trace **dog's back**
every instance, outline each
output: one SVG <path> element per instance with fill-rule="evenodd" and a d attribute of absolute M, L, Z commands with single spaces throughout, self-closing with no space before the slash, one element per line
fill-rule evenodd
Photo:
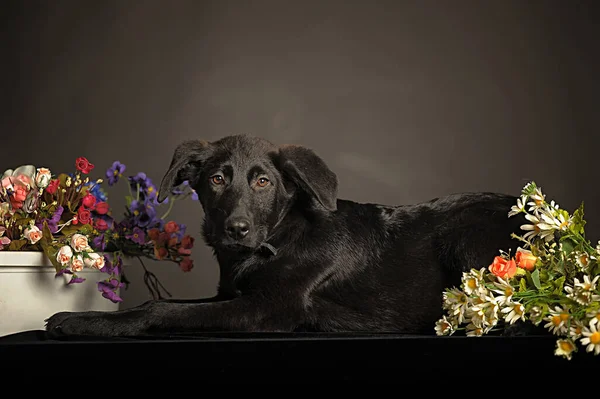
<path fill-rule="evenodd" d="M 387 206 L 375 204 L 362 204 L 345 200 L 338 200 L 336 213 L 316 213 L 300 236 L 290 236 L 290 240 L 278 241 L 281 248 L 280 261 L 265 267 L 272 270 L 293 261 L 297 273 L 314 273 L 303 293 L 306 311 L 306 321 L 303 328 L 334 331 L 341 330 L 387 331 L 433 334 L 434 323 L 442 313 L 442 294 L 445 289 L 459 284 L 462 271 L 487 267 L 501 250 L 514 252 L 519 243 L 511 238 L 511 233 L 517 232 L 524 221 L 521 217 L 508 218 L 508 212 L 517 199 L 511 196 L 488 193 L 468 193 L 448 196 L 420 204 L 404 206 Z M 293 273 L 281 281 L 294 280 Z"/>

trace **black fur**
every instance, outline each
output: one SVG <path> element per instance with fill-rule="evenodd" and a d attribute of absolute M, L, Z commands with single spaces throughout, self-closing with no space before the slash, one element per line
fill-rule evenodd
<path fill-rule="evenodd" d="M 442 294 L 445 288 L 460 285 L 461 271 L 488 266 L 500 250 L 515 250 L 519 243 L 509 238 L 525 221 L 519 217 L 508 218 L 509 208 L 517 202 L 514 196 L 491 193 L 468 193 L 451 195 L 415 205 L 391 206 L 358 203 L 337 198 L 337 177 L 314 151 L 300 146 L 276 146 L 258 138 L 242 135 L 227 137 L 212 143 L 197 141 L 181 143 L 160 186 L 160 200 L 182 181 L 189 180 L 198 193 L 205 215 L 203 229 L 205 241 L 213 250 L 221 269 L 217 297 L 197 300 L 164 300 L 150 301 L 136 308 L 114 312 L 59 313 L 49 318 L 47 328 L 50 334 L 129 335 L 144 335 L 156 333 L 189 333 L 214 330 L 259 331 L 359 331 L 434 334 L 434 324 L 442 314 Z M 262 178 L 269 179 L 263 188 L 256 183 Z"/>

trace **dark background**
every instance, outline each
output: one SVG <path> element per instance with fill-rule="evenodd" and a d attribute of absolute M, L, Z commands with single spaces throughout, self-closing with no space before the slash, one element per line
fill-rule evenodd
<path fill-rule="evenodd" d="M 169 163 L 174 147 L 182 140 L 192 138 L 214 140 L 228 134 L 251 133 L 281 143 L 296 143 L 313 147 L 340 177 L 340 196 L 363 202 L 406 204 L 461 191 L 495 191 L 519 194 L 523 184 L 534 179 L 549 196 L 571 212 L 585 200 L 589 237 L 595 242 L 600 236 L 600 210 L 597 168 L 598 80 L 600 28 L 596 1 L 242 1 L 26 1 L 2 2 L 2 101 L 0 170 L 31 162 L 61 172 L 73 170 L 75 157 L 86 156 L 95 164 L 97 177 L 116 159 L 126 164 L 130 173 L 144 171 L 158 184 Z M 187 298 L 214 294 L 218 267 L 199 235 L 202 212 L 198 203 L 187 201 L 172 214 L 199 239 L 194 249 L 195 269 L 186 275 L 169 263 L 148 263 L 174 296 Z M 150 297 L 141 279 L 141 269 L 136 262 L 127 271 L 133 284 L 124 294 L 124 308 L 138 304 Z M 126 191 L 125 184 L 109 190 L 112 205 L 119 212 Z"/>

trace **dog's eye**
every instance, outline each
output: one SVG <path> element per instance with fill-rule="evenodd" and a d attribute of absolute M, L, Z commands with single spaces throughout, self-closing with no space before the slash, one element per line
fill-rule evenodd
<path fill-rule="evenodd" d="M 263 177 L 257 180 L 257 185 L 260 187 L 264 187 L 268 185 L 269 184 L 269 180 L 266 178 Z"/>
<path fill-rule="evenodd" d="M 212 182 L 213 183 L 217 185 L 222 184 L 224 181 L 223 176 L 219 175 L 215 175 L 210 178 Z"/>

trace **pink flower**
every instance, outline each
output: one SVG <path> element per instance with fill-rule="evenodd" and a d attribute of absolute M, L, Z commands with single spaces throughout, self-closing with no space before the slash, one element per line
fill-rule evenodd
<path fill-rule="evenodd" d="M 59 263 L 64 266 L 68 265 L 71 261 L 72 255 L 73 257 L 73 252 L 70 246 L 66 245 L 61 247 L 57 254 L 56 258 Z"/>
<path fill-rule="evenodd" d="M 42 237 L 42 233 L 38 227 L 34 225 L 24 230 L 24 235 L 27 240 L 32 244 L 36 244 Z"/>
<path fill-rule="evenodd" d="M 72 258 L 71 266 L 71 270 L 74 272 L 78 272 L 82 271 L 84 266 L 84 262 L 82 256 L 80 255 L 78 255 Z"/>
<path fill-rule="evenodd" d="M 23 207 L 23 203 L 27 197 L 28 193 L 29 193 L 26 187 L 21 185 L 18 185 L 14 187 L 14 190 L 12 196 L 11 194 L 10 201 L 13 208 L 14 209 L 20 209 Z"/>
<path fill-rule="evenodd" d="M 2 250 L 4 246 L 6 246 L 10 244 L 11 240 L 7 237 L 3 237 L 5 236 L 1 237 L 0 238 L 0 250 Z"/>

